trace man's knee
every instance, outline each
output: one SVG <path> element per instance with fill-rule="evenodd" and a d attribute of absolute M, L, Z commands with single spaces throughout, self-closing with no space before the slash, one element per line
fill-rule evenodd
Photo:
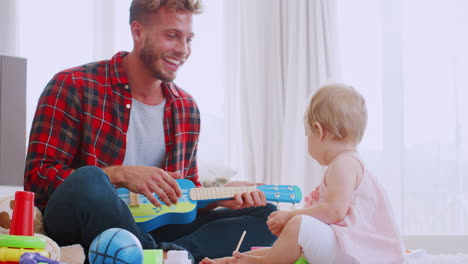
<path fill-rule="evenodd" d="M 264 209 L 267 214 L 268 212 L 268 215 L 273 212 L 276 211 L 277 211 L 277 206 L 272 203 L 267 203 L 266 206 L 263 207 L 263 211 Z"/>
<path fill-rule="evenodd" d="M 252 208 L 252 215 L 255 215 L 261 217 L 268 217 L 272 212 L 277 211 L 277 206 L 271 203 L 267 203 L 265 206 L 261 207 Z"/>
<path fill-rule="evenodd" d="M 108 196 L 110 192 L 115 192 L 114 186 L 110 182 L 107 176 L 100 168 L 93 166 L 86 166 L 78 169 L 68 176 L 60 186 L 56 190 L 50 200 L 61 200 L 64 202 L 68 201 L 84 203 L 90 203 L 102 201 L 104 196 Z"/>
<path fill-rule="evenodd" d="M 108 177 L 103 170 L 98 167 L 94 166 L 85 166 L 76 170 L 70 175 L 68 180 L 72 181 L 76 188 L 84 184 L 88 188 L 95 186 L 101 186 L 105 184 L 109 184 L 110 182 Z"/>

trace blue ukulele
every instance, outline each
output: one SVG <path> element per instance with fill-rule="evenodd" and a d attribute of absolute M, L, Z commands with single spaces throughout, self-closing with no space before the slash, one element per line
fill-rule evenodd
<path fill-rule="evenodd" d="M 299 203 L 302 198 L 302 193 L 299 187 L 288 185 L 264 185 L 252 186 L 228 187 L 196 188 L 192 181 L 184 179 L 176 180 L 181 190 L 182 195 L 179 199 L 177 204 L 168 206 L 159 200 L 156 194 L 154 195 L 162 205 L 161 207 L 156 207 L 143 195 L 130 192 L 124 188 L 117 189 L 118 195 L 129 207 L 132 214 L 137 224 L 146 232 L 151 231 L 159 227 L 169 224 L 183 224 L 192 222 L 195 218 L 197 209 L 202 207 L 213 201 L 220 200 L 231 199 L 235 194 L 239 193 L 250 192 L 257 189 L 265 193 L 267 201 L 294 203 Z"/>

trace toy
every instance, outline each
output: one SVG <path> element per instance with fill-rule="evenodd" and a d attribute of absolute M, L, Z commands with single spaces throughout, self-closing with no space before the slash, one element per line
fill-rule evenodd
<path fill-rule="evenodd" d="M 246 230 L 244 230 L 239 241 L 235 250 L 235 251 L 239 251 L 241 245 L 246 234 Z"/>
<path fill-rule="evenodd" d="M 146 249 L 148 250 L 143 250 L 143 264 L 163 264 L 163 250 L 159 249 Z"/>
<path fill-rule="evenodd" d="M 55 264 L 60 264 L 60 262 L 54 260 L 48 259 L 50 258 L 45 257 L 38 253 L 25 253 L 23 254 L 22 254 L 19 260 L 19 264 L 37 264 L 38 262 L 42 263 Z"/>
<path fill-rule="evenodd" d="M 143 250 L 140 241 L 130 232 L 124 229 L 118 228 L 110 228 L 98 235 L 93 241 L 89 249 L 88 259 L 91 264 L 121 264 L 125 263 L 132 264 L 143 264 Z"/>
<path fill-rule="evenodd" d="M 308 264 L 308 262 L 304 257 L 300 257 L 294 264 Z"/>
<path fill-rule="evenodd" d="M 13 212 L 15 205 L 15 195 L 11 196 L 0 196 L 0 234 L 9 234 L 12 222 L 11 217 L 12 219 Z M 45 234 L 43 223 L 42 215 L 40 211 L 37 207 L 34 207 L 34 217 L 33 221 L 34 225 L 34 234 Z"/>
<path fill-rule="evenodd" d="M 25 236 L 34 236 L 34 193 L 25 191 L 17 191 L 15 194 L 15 202 L 11 224 L 10 231 L 10 235 Z"/>
<path fill-rule="evenodd" d="M 267 200 L 277 202 L 299 203 L 302 198 L 302 193 L 299 187 L 290 185 L 263 185 L 253 186 L 231 187 L 196 188 L 192 181 L 185 179 L 178 179 L 177 182 L 182 192 L 182 196 L 175 205 L 168 206 L 160 201 L 162 207 L 156 207 L 143 195 L 131 193 L 126 188 L 117 188 L 118 195 L 128 206 L 137 223 L 145 232 L 149 232 L 159 227 L 169 224 L 184 224 L 192 222 L 195 219 L 197 210 L 212 201 L 230 199 L 237 193 L 249 192 L 257 189 L 264 192 Z"/>
<path fill-rule="evenodd" d="M 28 252 L 37 252 L 42 255 L 48 257 L 50 256 L 49 252 L 45 249 L 46 245 L 46 241 L 38 237 L 34 237 L 34 192 L 18 191 L 15 194 L 15 200 L 9 235 L 0 235 L 0 262 L 18 262 L 22 254 Z"/>
<path fill-rule="evenodd" d="M 188 257 L 188 252 L 184 250 L 169 250 L 167 253 L 167 257 L 164 261 L 164 264 L 190 264 L 192 263 L 190 259 Z"/>
<path fill-rule="evenodd" d="M 13 243 L 9 248 L 18 247 L 23 247 L 25 248 L 32 247 L 31 243 L 35 243 L 34 247 L 44 249 L 48 251 L 50 259 L 72 264 L 83 264 L 86 258 L 83 247 L 78 244 L 60 247 L 53 240 L 46 236 L 44 236 L 44 229 L 42 215 L 38 208 L 34 206 L 34 217 L 33 221 L 34 227 L 34 236 L 17 236 L 25 240 L 21 241 L 14 241 L 16 236 L 10 234 L 10 229 L 13 223 L 12 218 L 16 206 L 15 198 L 16 194 L 13 196 L 0 196 L 0 247 L 7 246 L 3 243 Z M 0 262 L 0 264 L 18 264 L 19 259 L 15 261 L 7 262 Z M 26 244 L 17 244 L 19 243 L 28 243 Z"/>
<path fill-rule="evenodd" d="M 46 247 L 47 243 L 44 238 L 33 236 L 26 236 L 6 235 L 0 235 L 0 247 L 24 248 L 35 249 L 43 249 Z"/>
<path fill-rule="evenodd" d="M 34 253 L 38 253 L 44 256 L 49 257 L 49 252 L 43 249 L 31 249 L 17 248 L 1 247 L 0 250 L 0 262 L 19 262 L 21 255 L 22 255 L 27 252 Z"/>

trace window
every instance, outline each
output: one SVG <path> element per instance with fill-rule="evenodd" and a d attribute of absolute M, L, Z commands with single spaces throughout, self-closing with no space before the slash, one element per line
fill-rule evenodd
<path fill-rule="evenodd" d="M 468 78 L 466 74 L 468 67 L 468 35 L 464 33 L 468 20 L 462 13 L 468 8 L 468 2 L 460 0 L 438 1 L 394 1 L 390 0 L 374 1 L 350 1 L 338 0 L 339 16 L 338 30 L 343 80 L 355 85 L 365 96 L 368 104 L 369 120 L 365 138 L 361 145 L 361 150 L 379 179 L 389 191 L 405 235 L 440 235 L 468 233 L 468 185 L 466 180 L 468 173 L 468 107 L 464 102 L 468 97 Z"/>

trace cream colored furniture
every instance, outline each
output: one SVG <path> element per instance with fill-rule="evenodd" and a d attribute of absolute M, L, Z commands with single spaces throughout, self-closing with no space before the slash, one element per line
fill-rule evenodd
<path fill-rule="evenodd" d="M 0 185 L 23 185 L 26 147 L 26 59 L 6 56 L 0 56 Z"/>

